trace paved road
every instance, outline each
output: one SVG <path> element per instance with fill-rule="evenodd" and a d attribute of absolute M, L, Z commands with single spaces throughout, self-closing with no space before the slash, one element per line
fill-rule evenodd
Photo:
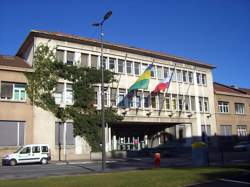
<path fill-rule="evenodd" d="M 84 174 L 101 172 L 101 161 L 85 162 L 77 162 L 71 162 L 67 165 L 64 163 L 53 163 L 46 165 L 35 164 L 23 165 L 18 165 L 13 167 L 9 166 L 0 166 L 0 179 L 12 179 L 35 178 L 48 176 L 71 175 Z M 106 170 L 107 172 L 116 171 L 132 170 L 139 169 L 143 169 L 150 168 L 154 167 L 154 163 L 152 158 L 144 158 L 142 159 L 116 160 L 108 161 Z M 162 159 L 161 166 L 162 167 L 188 166 L 191 161 L 183 159 L 176 162 L 176 159 Z"/>

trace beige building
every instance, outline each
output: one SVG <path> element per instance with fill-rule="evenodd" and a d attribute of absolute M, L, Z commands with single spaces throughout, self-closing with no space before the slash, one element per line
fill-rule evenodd
<path fill-rule="evenodd" d="M 14 150 L 18 147 L 33 142 L 33 112 L 32 107 L 29 103 L 25 90 L 25 88 L 27 81 L 24 73 L 32 70 L 30 66 L 23 60 L 19 57 L 6 56 L 0 55 L 0 157 L 7 153 Z"/>
<path fill-rule="evenodd" d="M 217 126 L 217 134 L 225 140 L 231 141 L 234 143 L 239 140 L 247 139 L 250 133 L 250 97 L 248 89 L 241 89 L 232 87 L 217 83 L 214 83 L 215 99 L 216 122 Z"/>
<path fill-rule="evenodd" d="M 160 145 L 169 141 L 178 141 L 184 146 L 190 146 L 193 139 L 200 138 L 203 132 L 209 135 L 215 134 L 216 129 L 213 82 L 212 72 L 213 66 L 196 61 L 178 57 L 162 53 L 104 42 L 104 50 L 105 68 L 117 73 L 116 77 L 118 81 L 109 85 L 105 85 L 105 106 L 110 107 L 117 107 L 119 114 L 124 115 L 124 120 L 118 123 L 106 124 L 106 144 L 107 152 L 119 150 L 139 150 L 146 147 L 155 147 Z M 16 56 L 23 58 L 28 65 L 32 67 L 34 51 L 39 44 L 45 43 L 55 50 L 58 59 L 69 65 L 93 67 L 94 68 L 100 68 L 100 54 L 101 56 L 100 42 L 97 40 L 59 33 L 34 30 L 30 32 L 18 51 Z M 59 149 L 59 144 L 62 144 L 62 159 L 90 159 L 91 148 L 83 137 L 73 136 L 73 121 L 68 121 L 67 123 L 59 125 L 59 120 L 49 112 L 37 107 L 33 107 L 33 134 L 32 143 L 48 143 L 52 151 L 52 159 L 58 159 Z M 149 86 L 147 90 L 138 90 L 132 99 L 126 100 L 127 89 L 131 86 L 152 61 L 154 66 L 152 70 Z M 56 103 L 65 106 L 73 103 L 72 84 L 66 80 L 60 80 L 54 95 Z M 172 73 L 174 72 L 171 84 L 167 92 L 161 93 L 153 97 L 150 93 L 158 83 Z M 100 86 L 96 86 L 96 107 L 100 108 L 101 103 Z"/>

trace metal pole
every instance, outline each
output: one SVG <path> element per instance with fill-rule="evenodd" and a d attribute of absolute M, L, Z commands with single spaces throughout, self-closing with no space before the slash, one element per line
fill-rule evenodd
<path fill-rule="evenodd" d="M 100 26 L 100 30 L 101 44 L 101 77 L 102 75 L 101 84 L 101 101 L 102 117 L 102 171 L 104 171 L 106 166 L 106 150 L 105 133 L 105 120 L 104 97 L 104 71 L 103 54 L 103 25 L 101 22 Z"/>

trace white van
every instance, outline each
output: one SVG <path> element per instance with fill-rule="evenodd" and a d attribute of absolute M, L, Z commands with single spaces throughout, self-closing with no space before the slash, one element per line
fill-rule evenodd
<path fill-rule="evenodd" d="M 15 166 L 16 164 L 23 163 L 34 163 L 39 162 L 42 164 L 47 164 L 50 159 L 51 161 L 51 155 L 49 145 L 45 144 L 29 144 L 31 145 L 26 145 L 20 148 L 12 154 L 9 154 L 5 156 L 2 160 L 2 164 L 4 165 L 8 165 Z"/>

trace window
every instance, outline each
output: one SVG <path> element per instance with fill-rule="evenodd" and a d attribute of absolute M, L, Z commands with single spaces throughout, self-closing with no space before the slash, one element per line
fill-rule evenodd
<path fill-rule="evenodd" d="M 118 100 L 119 98 L 118 105 L 118 106 L 123 107 L 125 106 L 125 97 L 126 93 L 125 89 L 119 89 L 119 95 Z"/>
<path fill-rule="evenodd" d="M 151 73 L 151 77 L 155 77 L 155 68 L 156 67 L 152 66 Z"/>
<path fill-rule="evenodd" d="M 103 55 L 103 65 L 105 71 L 107 68 L 107 57 L 104 57 Z M 102 64 L 101 61 L 101 56 L 100 58 L 100 69 Z"/>
<path fill-rule="evenodd" d="M 65 98 L 66 104 L 73 104 L 73 93 L 72 84 L 66 84 L 66 100 Z"/>
<path fill-rule="evenodd" d="M 232 126 L 230 125 L 220 125 L 220 135 L 223 136 L 231 136 L 232 134 Z"/>
<path fill-rule="evenodd" d="M 108 106 L 108 88 L 106 87 L 104 87 L 104 105 L 107 106 Z"/>
<path fill-rule="evenodd" d="M 211 136 L 211 125 L 201 125 L 201 129 L 203 133 L 204 133 L 208 136 Z"/>
<path fill-rule="evenodd" d="M 204 100 L 204 108 L 205 112 L 209 112 L 209 102 L 207 97 L 205 97 Z"/>
<path fill-rule="evenodd" d="M 74 52 L 67 51 L 67 59 L 66 64 L 69 65 L 73 65 L 74 63 Z"/>
<path fill-rule="evenodd" d="M 200 73 L 196 73 L 196 76 L 197 84 L 201 84 L 201 74 Z"/>
<path fill-rule="evenodd" d="M 31 151 L 30 147 L 25 147 L 25 149 L 24 147 L 20 153 L 21 154 L 29 154 Z"/>
<path fill-rule="evenodd" d="M 245 114 L 245 107 L 244 103 L 235 103 L 235 113 L 238 114 Z"/>
<path fill-rule="evenodd" d="M 26 99 L 26 95 L 25 86 L 27 85 L 23 84 L 14 84 L 14 100 L 17 101 L 25 101 Z"/>
<path fill-rule="evenodd" d="M 120 73 L 124 73 L 124 60 L 118 59 L 118 72 Z"/>
<path fill-rule="evenodd" d="M 63 102 L 63 97 L 64 87 L 64 83 L 58 83 L 56 87 L 55 94 L 54 92 L 55 103 L 58 104 L 59 104 Z"/>
<path fill-rule="evenodd" d="M 91 66 L 92 68 L 96 68 L 97 70 L 98 62 L 98 56 L 94 55 L 91 55 Z"/>
<path fill-rule="evenodd" d="M 199 97 L 199 111 L 202 112 L 203 112 L 203 98 L 201 97 Z"/>
<path fill-rule="evenodd" d="M 56 57 L 57 61 L 65 63 L 64 62 L 64 51 L 62 50 L 57 50 L 56 53 Z"/>
<path fill-rule="evenodd" d="M 150 96 L 149 92 L 144 92 L 144 108 L 149 108 L 150 103 L 149 105 L 150 98 Z"/>
<path fill-rule="evenodd" d="M 1 99 L 9 100 L 20 101 L 26 101 L 26 89 L 25 91 L 26 84 L 20 83 L 13 83 L 5 82 L 1 82 Z"/>
<path fill-rule="evenodd" d="M 115 59 L 113 58 L 109 58 L 109 70 L 114 72 L 115 70 Z"/>
<path fill-rule="evenodd" d="M 59 145 L 64 145 L 64 139 L 66 140 L 65 144 L 68 145 L 75 145 L 74 133 L 73 130 L 74 130 L 73 123 L 67 122 L 69 123 L 65 123 L 57 122 L 55 124 L 55 144 L 57 145 L 61 144 Z M 64 134 L 64 129 L 67 132 L 65 133 Z"/>
<path fill-rule="evenodd" d="M 164 78 L 168 77 L 169 75 L 169 68 L 164 67 L 163 71 L 164 69 Z"/>
<path fill-rule="evenodd" d="M 147 69 L 148 65 L 149 64 L 144 64 L 143 62 L 142 67 L 142 71 L 140 72 L 143 72 Z"/>
<path fill-rule="evenodd" d="M 202 74 L 201 78 L 202 76 L 202 84 L 205 85 L 207 84 L 206 75 L 207 74 Z"/>
<path fill-rule="evenodd" d="M 32 153 L 40 153 L 40 146 L 33 146 L 32 149 Z"/>
<path fill-rule="evenodd" d="M 181 95 L 179 95 L 178 106 L 178 108 L 181 112 L 183 109 L 183 96 Z"/>
<path fill-rule="evenodd" d="M 170 110 L 170 96 L 171 95 L 167 94 L 165 96 L 165 108 L 168 110 Z"/>
<path fill-rule="evenodd" d="M 229 113 L 229 102 L 219 101 L 218 102 L 218 108 L 220 113 Z"/>
<path fill-rule="evenodd" d="M 95 96 L 94 99 L 94 104 L 98 105 L 98 97 L 99 91 L 99 87 L 94 87 Z"/>
<path fill-rule="evenodd" d="M 170 74 L 172 77 L 172 81 L 176 81 L 176 70 L 172 68 L 170 68 Z M 172 73 L 173 73 L 173 74 L 172 75 Z"/>
<path fill-rule="evenodd" d="M 130 61 L 126 61 L 127 68 L 126 66 L 127 70 L 127 74 L 132 74 L 132 62 Z"/>
<path fill-rule="evenodd" d="M 184 106 L 186 111 L 189 111 L 190 109 L 189 104 L 190 106 L 189 98 L 190 97 L 186 95 L 184 101 Z"/>
<path fill-rule="evenodd" d="M 80 67 L 88 67 L 88 61 L 89 55 L 87 54 L 82 53 L 81 56 L 81 60 Z"/>
<path fill-rule="evenodd" d="M 141 91 L 137 91 L 136 100 L 136 108 L 141 108 L 141 104 L 142 92 Z"/>
<path fill-rule="evenodd" d="M 178 82 L 182 82 L 182 77 L 183 79 L 182 75 L 182 71 L 181 70 L 177 70 L 177 80 Z"/>
<path fill-rule="evenodd" d="M 172 108 L 173 110 L 177 110 L 177 95 L 173 94 L 172 97 Z"/>
<path fill-rule="evenodd" d="M 42 146 L 42 153 L 48 153 L 49 152 L 48 147 L 49 146 Z"/>
<path fill-rule="evenodd" d="M 115 88 L 111 88 L 110 90 L 111 94 L 110 103 L 111 101 L 111 106 L 116 106 L 116 101 L 117 93 L 117 89 Z"/>
<path fill-rule="evenodd" d="M 159 93 L 158 96 L 158 101 L 159 107 L 158 105 L 159 110 L 165 109 L 164 108 L 165 106 L 164 101 L 165 103 L 165 98 L 163 93 Z"/>
<path fill-rule="evenodd" d="M 188 77 L 190 85 L 191 84 L 193 84 L 193 72 L 188 72 Z"/>
<path fill-rule="evenodd" d="M 193 96 L 191 96 L 191 110 L 194 111 L 196 110 L 195 97 Z"/>
<path fill-rule="evenodd" d="M 140 63 L 136 62 L 134 62 L 134 71 L 135 75 L 139 75 L 140 73 Z"/>
<path fill-rule="evenodd" d="M 24 122 L 8 121 L 0 121 L 0 146 L 20 146 L 24 145 L 24 138 L 25 124 Z"/>
<path fill-rule="evenodd" d="M 163 79 L 163 68 L 159 66 L 157 66 L 157 75 L 158 79 Z"/>
<path fill-rule="evenodd" d="M 247 126 L 245 125 L 237 125 L 237 135 L 240 136 L 247 136 Z"/>
<path fill-rule="evenodd" d="M 187 71 L 183 71 L 183 82 L 186 82 L 184 83 L 188 82 L 187 76 L 188 78 Z"/>
<path fill-rule="evenodd" d="M 156 97 L 155 96 L 151 96 L 151 104 L 152 108 L 156 108 Z"/>

